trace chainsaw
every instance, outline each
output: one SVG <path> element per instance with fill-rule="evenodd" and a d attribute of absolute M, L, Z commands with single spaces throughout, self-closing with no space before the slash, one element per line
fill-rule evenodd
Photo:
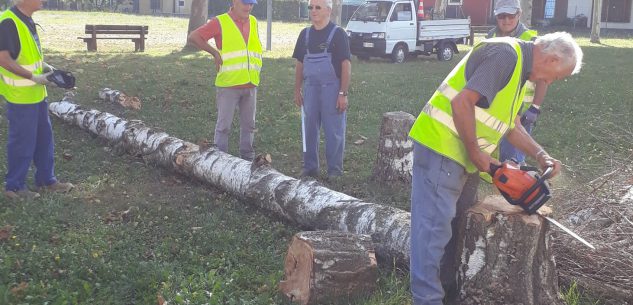
<path fill-rule="evenodd" d="M 543 206 L 551 197 L 551 193 L 547 181 L 550 177 L 554 167 L 548 167 L 541 175 L 537 168 L 528 166 L 520 166 L 513 162 L 505 162 L 500 165 L 490 164 L 490 174 L 493 178 L 493 183 L 499 190 L 502 195 L 510 204 L 519 206 L 530 215 L 537 214 L 543 217 L 547 220 L 589 247 L 595 250 L 595 247 L 578 235 L 555 220 L 538 212 L 539 208 Z"/>

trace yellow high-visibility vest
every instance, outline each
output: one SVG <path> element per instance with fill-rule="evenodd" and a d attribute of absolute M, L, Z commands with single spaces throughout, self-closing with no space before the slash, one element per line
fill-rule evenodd
<path fill-rule="evenodd" d="M 448 157 L 461 165 L 470 173 L 477 173 L 477 168 L 470 160 L 465 146 L 460 137 L 453 121 L 451 101 L 466 86 L 465 68 L 469 57 L 472 52 L 483 45 L 497 43 L 505 43 L 511 45 L 517 54 L 517 60 L 511 77 L 507 85 L 498 92 L 488 109 L 475 107 L 476 133 L 479 148 L 489 154 L 494 152 L 502 136 L 508 131 L 514 127 L 514 121 L 519 111 L 524 91 L 521 82 L 523 59 L 520 45 L 512 38 L 503 37 L 489 39 L 478 43 L 460 62 L 448 75 L 427 103 L 413 125 L 409 135 L 413 140 L 444 156 Z"/>
<path fill-rule="evenodd" d="M 220 51 L 223 63 L 216 77 L 215 84 L 218 87 L 229 87 L 251 83 L 257 86 L 260 80 L 260 73 L 262 66 L 262 47 L 258 36 L 257 25 L 257 21 L 255 17 L 249 15 L 250 25 L 250 30 L 247 44 L 244 40 L 243 35 L 229 15 L 227 13 L 217 16 L 221 27 L 222 43 L 222 48 Z"/>
<path fill-rule="evenodd" d="M 46 86 L 38 84 L 15 74 L 0 66 L 0 94 L 9 102 L 16 104 L 34 104 L 42 101 L 47 95 Z M 0 22 L 6 19 L 10 19 L 14 21 L 18 33 L 21 49 L 15 62 L 35 75 L 42 74 L 43 57 L 41 49 L 38 46 L 27 25 L 9 9 L 0 14 Z"/>
<path fill-rule="evenodd" d="M 535 93 L 535 88 L 536 86 L 534 82 L 528 80 L 525 85 L 525 92 L 521 109 L 520 113 L 524 113 L 532 104 L 534 99 Z M 520 34 L 517 38 L 524 41 L 532 41 L 538 36 L 538 32 L 535 30 L 526 30 Z M 492 37 L 496 37 L 496 33 L 494 33 Z"/>

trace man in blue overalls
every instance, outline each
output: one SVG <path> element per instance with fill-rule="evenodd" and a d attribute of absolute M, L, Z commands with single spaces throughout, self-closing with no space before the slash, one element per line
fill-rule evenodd
<path fill-rule="evenodd" d="M 328 179 L 343 175 L 343 156 L 345 143 L 346 113 L 348 105 L 348 91 L 351 75 L 351 56 L 348 37 L 344 30 L 330 21 L 332 6 L 332 0 L 310 0 L 309 4 L 310 16 L 313 25 L 301 31 L 293 53 L 293 58 L 297 59 L 295 74 L 295 103 L 302 108 L 303 162 L 302 176 L 318 177 L 319 173 L 319 136 L 321 124 L 324 128 Z"/>

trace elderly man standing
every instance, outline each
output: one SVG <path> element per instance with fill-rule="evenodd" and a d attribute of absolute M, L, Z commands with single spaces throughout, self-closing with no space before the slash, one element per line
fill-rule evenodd
<path fill-rule="evenodd" d="M 239 107 L 240 136 L 239 151 L 240 157 L 246 160 L 253 160 L 255 155 L 253 144 L 255 129 L 255 120 L 257 93 L 262 65 L 262 48 L 258 33 L 257 20 L 250 13 L 257 2 L 256 0 L 232 0 L 232 6 L 228 12 L 211 19 L 208 23 L 190 33 L 188 40 L 200 49 L 209 53 L 213 56 L 217 75 L 215 80 L 216 92 L 216 104 L 218 112 L 218 116 L 215 129 L 214 142 L 218 149 L 224 152 L 228 152 L 228 141 L 235 108 Z M 208 41 L 214 38 L 217 49 L 211 46 Z"/>
<path fill-rule="evenodd" d="M 496 19 L 497 25 L 487 34 L 486 38 L 501 37 L 513 37 L 527 41 L 534 41 L 537 37 L 538 32 L 528 29 L 520 20 L 522 12 L 520 5 L 519 0 L 499 0 L 496 4 L 494 12 Z M 534 83 L 529 80 L 526 84 L 526 90 L 521 112 L 521 123 L 528 133 L 531 134 L 535 126 L 536 120 L 540 113 L 540 109 L 547 91 L 548 85 L 543 82 Z M 499 157 L 501 161 L 513 159 L 520 163 L 525 162 L 525 154 L 517 149 L 504 138 L 499 146 L 500 153 Z"/>
<path fill-rule="evenodd" d="M 319 136 L 321 124 L 324 128 L 328 178 L 335 178 L 343 175 L 343 159 L 345 143 L 346 117 L 346 111 L 348 107 L 348 91 L 351 75 L 351 56 L 348 37 L 344 30 L 330 21 L 332 9 L 332 0 L 311 0 L 308 7 L 312 25 L 301 32 L 295 46 L 293 58 L 297 59 L 295 73 L 295 82 L 294 95 L 296 105 L 302 108 L 303 160 L 302 176 L 318 177 L 319 171 Z"/>
<path fill-rule="evenodd" d="M 519 113 L 526 81 L 543 82 L 547 84 L 579 72 L 583 55 L 582 50 L 568 33 L 558 32 L 538 37 L 535 42 L 527 42 L 505 37 L 488 39 L 477 44 L 449 74 L 426 104 L 410 131 L 410 136 L 414 141 L 414 153 L 411 204 L 411 287 L 414 305 L 440 305 L 444 296 L 443 284 L 451 285 L 455 278 L 455 274 L 443 274 L 452 268 L 450 264 L 455 253 L 450 253 L 452 232 L 451 222 L 456 217 L 462 217 L 455 211 L 465 211 L 468 207 L 457 207 L 458 199 L 462 193 L 466 180 L 479 172 L 489 172 L 491 164 L 500 164 L 490 154 L 495 150 L 502 136 L 506 136 L 511 143 L 537 161 L 541 167 L 553 166 L 553 177 L 561 171 L 561 164 L 532 139 L 521 125 Z M 441 279 L 449 279 L 442 284 Z"/>
<path fill-rule="evenodd" d="M 32 15 L 42 7 L 42 0 L 16 0 L 16 5 L 5 11 L 0 16 L 0 93 L 6 100 L 6 114 L 8 121 L 7 162 L 8 162 L 4 195 L 11 199 L 30 199 L 39 197 L 39 193 L 30 191 L 26 188 L 26 179 L 31 163 L 36 166 L 35 183 L 39 191 L 67 192 L 73 188 L 73 184 L 57 182 L 54 172 L 54 142 L 52 128 L 48 112 L 47 91 L 45 85 L 49 83 L 46 77 L 51 73 L 52 67 L 44 62 L 40 41 Z"/>

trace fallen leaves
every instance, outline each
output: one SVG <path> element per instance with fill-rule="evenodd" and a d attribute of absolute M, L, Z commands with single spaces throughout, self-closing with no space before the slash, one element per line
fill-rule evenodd
<path fill-rule="evenodd" d="M 134 207 L 130 207 L 130 208 L 124 211 L 112 211 L 108 213 L 104 219 L 105 224 L 110 224 L 116 222 L 122 222 L 126 223 L 130 221 L 134 215 L 133 211 L 138 210 L 138 208 Z"/>
<path fill-rule="evenodd" d="M 136 110 L 141 110 L 141 102 L 139 98 L 134 96 L 128 96 L 124 93 L 118 90 L 114 90 L 109 88 L 104 88 L 99 91 L 99 98 L 106 101 L 119 104 L 125 108 L 130 108 Z"/>
<path fill-rule="evenodd" d="M 28 289 L 29 284 L 25 282 L 22 282 L 20 283 L 14 287 L 11 288 L 10 291 L 16 298 L 20 298 L 25 294 L 27 287 Z"/>
<path fill-rule="evenodd" d="M 5 225 L 4 227 L 0 228 L 0 241 L 4 241 L 9 239 L 11 235 L 13 228 L 13 227 L 9 225 Z"/>
<path fill-rule="evenodd" d="M 353 142 L 356 145 L 360 145 L 364 144 L 364 143 L 367 139 L 368 138 L 362 135 L 359 135 L 359 139 Z"/>

